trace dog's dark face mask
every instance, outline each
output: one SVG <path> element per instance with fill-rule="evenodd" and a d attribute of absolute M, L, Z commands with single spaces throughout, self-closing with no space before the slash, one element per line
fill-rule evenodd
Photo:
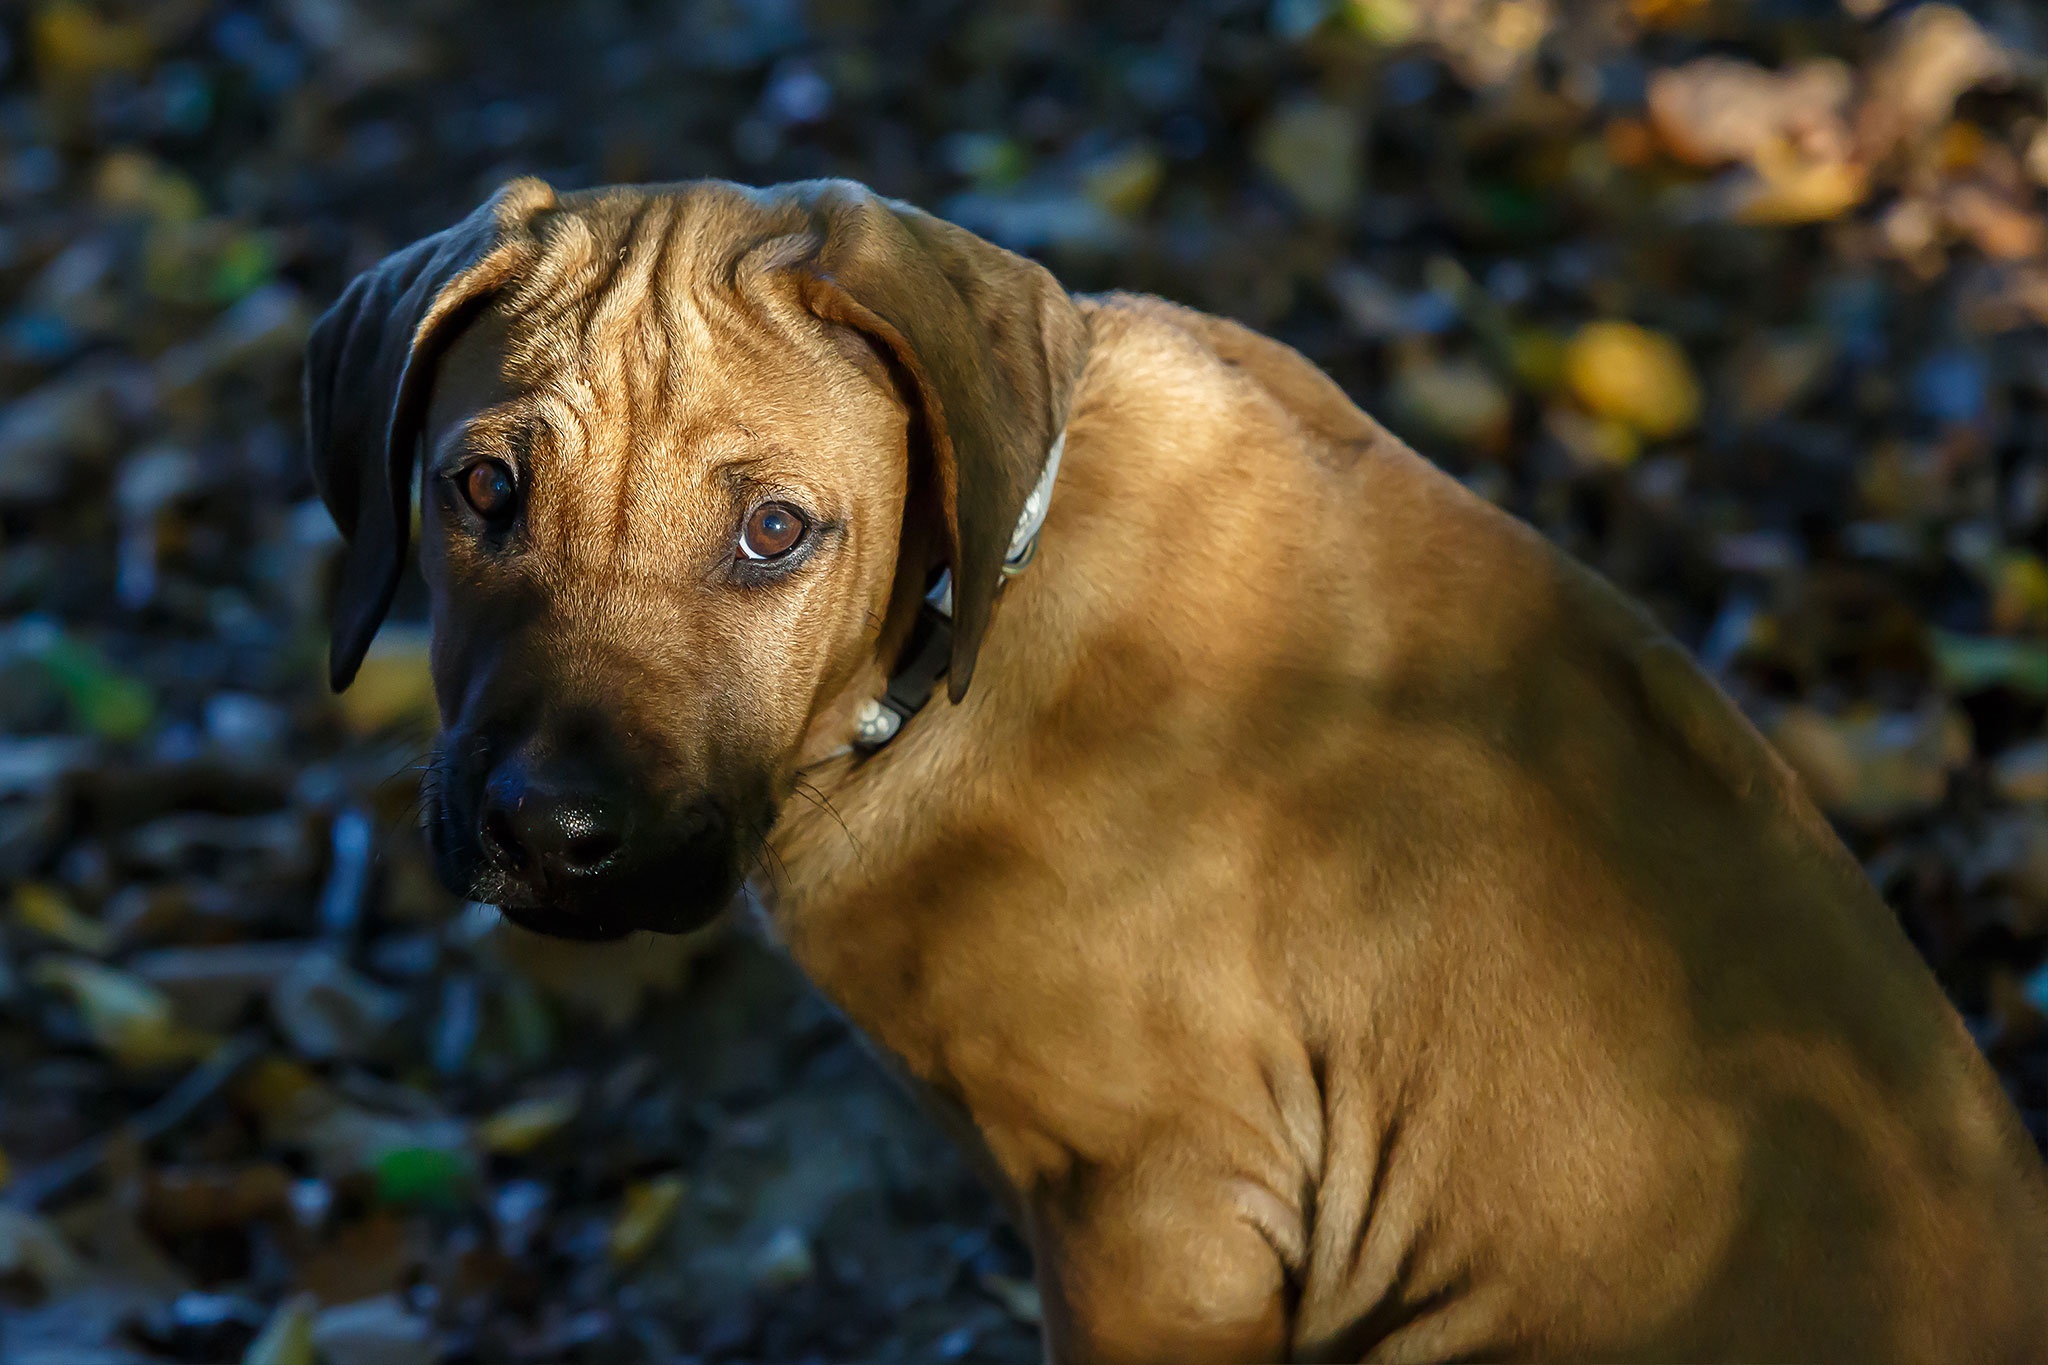
<path fill-rule="evenodd" d="M 1064 413 L 1086 347 L 1083 321 L 1046 272 L 957 230 L 838 182 L 757 193 L 718 183 L 568 196 L 520 180 L 460 225 L 393 256 L 357 280 L 314 330 L 306 372 L 310 443 L 320 489 L 349 543 L 336 610 L 332 681 L 346 687 L 387 609 L 408 553 L 412 475 L 419 468 L 420 563 L 431 592 L 434 679 L 442 718 L 425 814 L 438 869 L 450 888 L 542 932 L 585 938 L 696 927 L 719 912 L 749 873 L 802 768 L 846 741 L 853 707 L 875 693 L 930 574 L 945 565 L 956 575 L 952 698 L 965 692 L 1011 529 Z"/>

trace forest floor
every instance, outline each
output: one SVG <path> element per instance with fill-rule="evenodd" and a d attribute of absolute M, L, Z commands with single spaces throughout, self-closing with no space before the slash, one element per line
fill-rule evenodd
<path fill-rule="evenodd" d="M 433 884 L 414 824 L 430 712 L 416 583 L 351 693 L 324 689 L 325 599 L 336 541 L 301 452 L 298 373 L 306 327 L 351 275 L 527 172 L 565 186 L 716 175 L 757 183 L 847 174 L 1041 257 L 1074 289 L 1149 289 L 1292 342 L 1431 456 L 1647 602 L 1800 770 L 1951 993 L 2039 1139 L 2048 1136 L 2048 528 L 2048 12 L 2024 0 L 1956 6 L 1852 0 L 1218 0 L 979 5 L 957 0 L 571 0 L 559 4 L 416 0 L 27 0 L 0 10 L 0 1156 L 0 1364 L 1037 1359 L 1028 1256 L 961 1165 L 787 966 L 741 933 L 538 952 Z"/>

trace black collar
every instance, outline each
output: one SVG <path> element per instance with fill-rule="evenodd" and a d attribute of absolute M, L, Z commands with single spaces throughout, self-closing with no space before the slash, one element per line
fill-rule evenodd
<path fill-rule="evenodd" d="M 953 638 L 951 574 L 946 570 L 940 576 L 920 607 L 918 616 L 881 697 L 864 702 L 856 716 L 855 750 L 868 754 L 886 745 L 930 700 L 949 665 Z M 1026 500 L 1001 570 L 1004 582 L 1022 572 L 1033 559 L 1059 469 L 1066 435 L 1063 430 L 1050 447 L 1039 481 Z"/>

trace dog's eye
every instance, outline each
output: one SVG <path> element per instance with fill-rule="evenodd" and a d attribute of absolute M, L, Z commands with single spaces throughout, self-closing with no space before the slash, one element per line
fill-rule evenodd
<path fill-rule="evenodd" d="M 461 479 L 461 487 L 465 499 L 478 515 L 488 521 L 499 522 L 509 517 L 516 503 L 517 487 L 512 471 L 503 462 L 487 459 L 470 466 Z"/>
<path fill-rule="evenodd" d="M 802 539 L 807 526 L 802 514 L 787 504 L 770 502 L 758 507 L 750 514 L 741 534 L 739 549 L 743 558 L 756 561 L 777 559 L 791 552 Z"/>

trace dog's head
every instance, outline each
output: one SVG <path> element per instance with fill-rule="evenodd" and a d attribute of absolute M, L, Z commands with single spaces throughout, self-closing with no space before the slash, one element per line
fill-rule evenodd
<path fill-rule="evenodd" d="M 418 472 L 421 565 L 430 590 L 435 688 L 442 716 L 427 824 L 444 881 L 533 928 L 582 938 L 695 926 L 718 912 L 750 869 L 799 769 L 878 685 L 933 575 L 950 567 L 955 588 L 950 697 L 966 692 L 1014 524 L 1061 424 L 1087 346 L 1084 321 L 1048 272 L 958 229 L 842 181 L 756 191 L 716 182 L 564 195 L 522 179 L 453 228 L 398 252 L 358 278 L 313 330 L 305 375 L 310 447 L 318 488 L 347 540 L 330 655 L 334 686 L 348 685 L 390 604 L 406 562 Z"/>

